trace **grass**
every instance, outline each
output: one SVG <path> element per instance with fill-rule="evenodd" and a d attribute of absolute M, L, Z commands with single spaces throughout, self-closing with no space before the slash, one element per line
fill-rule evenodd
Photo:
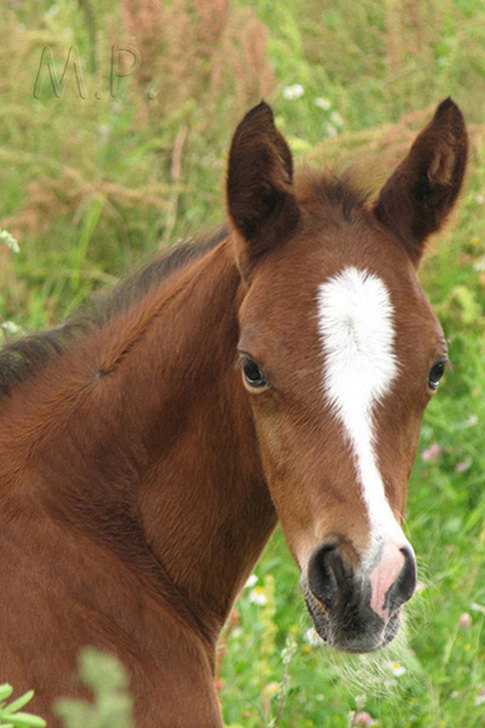
<path fill-rule="evenodd" d="M 230 133 L 242 113 L 263 95 L 273 103 L 281 129 L 290 140 L 297 160 L 353 162 L 383 178 L 441 98 L 451 94 L 464 110 L 472 134 L 470 172 L 459 210 L 448 229 L 433 242 L 421 270 L 421 280 L 444 326 L 454 368 L 427 411 L 422 430 L 421 448 L 410 484 L 407 529 L 418 556 L 420 589 L 407 609 L 407 625 L 399 642 L 377 657 L 341 657 L 315 642 L 298 587 L 298 572 L 278 530 L 256 570 L 257 582 L 246 588 L 221 643 L 219 684 L 226 724 L 232 728 L 376 725 L 386 728 L 477 728 L 483 725 L 483 669 L 485 465 L 483 442 L 484 401 L 485 181 L 483 92 L 485 76 L 485 26 L 482 0 L 334 3 L 329 0 L 230 2 L 224 0 L 155 2 L 123 0 L 119 3 L 27 0 L 2 4 L 0 18 L 4 31 L 0 54 L 0 159 L 2 166 L 1 225 L 19 241 L 20 254 L 0 243 L 0 313 L 4 322 L 31 330 L 56 323 L 79 305 L 90 292 L 113 281 L 160 246 L 222 220 L 224 166 Z M 44 46 L 52 45 L 60 76 L 69 47 L 78 47 L 88 98 L 79 99 L 72 68 L 60 99 L 53 95 L 48 76 L 39 99 L 32 92 Z M 135 74 L 117 78 L 116 94 L 110 95 L 111 49 L 130 42 L 143 50 L 143 62 Z"/>

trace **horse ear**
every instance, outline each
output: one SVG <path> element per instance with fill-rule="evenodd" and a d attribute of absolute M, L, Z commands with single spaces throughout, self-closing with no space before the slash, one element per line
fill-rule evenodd
<path fill-rule="evenodd" d="M 293 165 L 291 152 L 286 142 L 275 126 L 272 110 L 264 101 L 246 114 L 235 131 L 230 148 L 227 178 L 227 205 L 230 218 L 236 231 L 237 256 L 240 262 L 243 255 L 250 264 L 268 250 L 282 242 L 291 234 L 299 218 L 299 210 L 292 184 Z"/>
<path fill-rule="evenodd" d="M 441 227 L 455 203 L 463 181 L 467 157 L 467 134 L 464 119 L 457 105 L 449 97 L 438 106 L 433 119 L 415 140 L 408 155 L 391 176 L 380 192 L 374 210 L 375 217 L 403 243 L 415 266 L 419 265 L 427 237 Z"/>

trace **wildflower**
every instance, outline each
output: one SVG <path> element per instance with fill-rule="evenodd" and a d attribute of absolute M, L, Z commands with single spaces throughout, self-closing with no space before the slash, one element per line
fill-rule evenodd
<path fill-rule="evenodd" d="M 485 703 L 485 688 L 481 688 L 479 691 L 478 695 L 475 700 L 474 704 L 477 708 L 478 707 Z"/>
<path fill-rule="evenodd" d="M 284 88 L 283 93 L 284 98 L 290 100 L 295 100 L 301 97 L 304 93 L 304 87 L 300 84 L 294 84 Z"/>
<path fill-rule="evenodd" d="M 475 199 L 477 203 L 481 205 L 482 204 L 485 202 L 485 197 L 482 195 L 481 194 L 477 194 Z"/>
<path fill-rule="evenodd" d="M 372 718 L 370 714 L 366 712 L 359 711 L 355 713 L 352 721 L 351 726 L 364 726 L 369 727 L 376 726 L 377 722 Z"/>
<path fill-rule="evenodd" d="M 473 265 L 473 269 L 477 272 L 484 272 L 485 270 L 485 256 L 482 256 L 476 260 Z"/>
<path fill-rule="evenodd" d="M 280 688 L 280 686 L 278 682 L 271 682 L 263 687 L 262 694 L 263 698 L 266 699 L 270 698 L 277 694 Z"/>
<path fill-rule="evenodd" d="M 442 455 L 442 449 L 437 443 L 433 443 L 427 449 L 422 452 L 421 457 L 423 461 L 433 462 L 437 462 Z"/>
<path fill-rule="evenodd" d="M 474 611 L 477 611 L 483 614 L 485 614 L 485 607 L 475 602 L 474 601 L 471 605 L 471 609 Z"/>
<path fill-rule="evenodd" d="M 338 135 L 338 131 L 336 127 L 329 123 L 324 124 L 324 130 L 327 136 L 331 138 L 333 138 L 337 136 Z"/>
<path fill-rule="evenodd" d="M 256 587 L 250 592 L 249 599 L 250 602 L 259 606 L 265 606 L 267 603 L 267 598 L 264 592 L 263 587 Z"/>
<path fill-rule="evenodd" d="M 306 630 L 303 638 L 306 643 L 311 647 L 316 647 L 321 645 L 322 641 L 315 629 L 313 627 Z"/>
<path fill-rule="evenodd" d="M 257 582 L 258 581 L 258 577 L 254 574 L 252 574 L 247 580 L 245 584 L 245 588 L 250 588 L 254 586 Z"/>
<path fill-rule="evenodd" d="M 15 336 L 15 335 L 24 333 L 22 327 L 12 321 L 9 320 L 7 321 L 0 322 L 0 327 L 4 332 L 7 338 L 11 336 Z"/>
<path fill-rule="evenodd" d="M 288 667 L 296 651 L 297 645 L 296 641 L 292 635 L 288 635 L 285 646 L 282 651 L 281 655 L 283 664 Z"/>
<path fill-rule="evenodd" d="M 478 424 L 479 419 L 477 415 L 473 414 L 461 423 L 461 428 L 466 428 L 473 427 Z"/>
<path fill-rule="evenodd" d="M 459 628 L 463 630 L 464 630 L 468 629 L 471 625 L 472 623 L 472 619 L 469 613 L 465 612 L 460 616 L 459 623 Z"/>
<path fill-rule="evenodd" d="M 337 127 L 342 127 L 344 123 L 344 121 L 340 114 L 336 111 L 333 111 L 330 115 L 330 121 Z"/>
<path fill-rule="evenodd" d="M 314 102 L 317 107 L 323 110 L 327 111 L 331 109 L 332 105 L 330 101 L 327 98 L 323 97 L 317 97 Z"/>
<path fill-rule="evenodd" d="M 422 582 L 418 582 L 416 585 L 415 591 L 420 594 L 424 592 L 426 588 L 426 585 L 423 583 Z"/>
<path fill-rule="evenodd" d="M 314 627 L 310 627 L 310 628 L 306 630 L 305 635 L 304 633 L 303 638 L 309 647 L 319 647 L 322 643 L 322 641 Z M 310 652 L 310 650 L 305 650 L 305 652 Z"/>
<path fill-rule="evenodd" d="M 15 253 L 19 253 L 20 249 L 17 240 L 6 230 L 0 229 L 0 242 L 4 243 Z"/>
<path fill-rule="evenodd" d="M 458 463 L 455 468 L 455 472 L 459 473 L 464 472 L 469 469 L 472 464 L 472 460 L 471 458 L 467 458 L 467 459 Z"/>
<path fill-rule="evenodd" d="M 392 673 L 394 677 L 398 678 L 402 676 L 406 671 L 404 667 L 400 665 L 396 662 L 390 662 L 392 663 L 388 663 L 388 667 Z"/>

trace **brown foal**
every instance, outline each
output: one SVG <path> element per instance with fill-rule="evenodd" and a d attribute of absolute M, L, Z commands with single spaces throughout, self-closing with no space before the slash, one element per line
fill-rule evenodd
<path fill-rule="evenodd" d="M 427 237 L 440 228 L 458 197 L 466 166 L 467 136 L 459 108 L 447 98 L 372 203 L 344 179 L 305 171 L 294 178 L 291 151 L 274 125 L 271 109 L 263 102 L 247 114 L 232 137 L 227 176 L 228 231 L 200 248 L 185 248 L 154 262 L 113 291 L 96 313 L 70 321 L 59 329 L 9 344 L 0 355 L 0 495 L 1 623 L 0 681 L 9 680 L 18 690 L 35 689 L 33 709 L 57 725 L 50 708 L 54 697 L 83 694 L 74 674 L 78 649 L 90 644 L 117 654 L 129 669 L 138 728 L 215 728 L 223 725 L 213 682 L 215 645 L 238 592 L 253 568 L 278 519 L 300 571 L 303 594 L 319 635 L 340 650 L 363 652 L 379 649 L 397 634 L 401 606 L 411 597 L 415 584 L 415 557 L 402 528 L 408 478 L 414 461 L 422 415 L 448 361 L 444 336 L 415 276 Z"/>

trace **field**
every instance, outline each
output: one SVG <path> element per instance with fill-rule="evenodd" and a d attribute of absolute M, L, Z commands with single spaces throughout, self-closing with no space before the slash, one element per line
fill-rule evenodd
<path fill-rule="evenodd" d="M 471 136 L 470 170 L 458 210 L 446 230 L 431 242 L 420 272 L 421 281 L 444 327 L 453 367 L 425 415 L 419 454 L 410 484 L 406 530 L 419 559 L 419 588 L 407 610 L 406 626 L 398 642 L 376 657 L 339 657 L 316 640 L 298 588 L 298 574 L 280 532 L 276 532 L 228 624 L 220 646 L 218 682 L 227 728 L 337 728 L 371 725 L 387 728 L 476 728 L 485 725 L 485 681 L 483 637 L 485 614 L 485 440 L 483 433 L 485 418 L 485 6 L 483 0 L 408 0 L 402 2 L 306 0 L 275 3 L 268 0 L 122 0 L 116 4 L 91 0 L 12 0 L 1 4 L 0 87 L 0 228 L 10 233 L 0 235 L 0 322 L 5 338 L 61 322 L 95 290 L 110 284 L 159 249 L 218 224 L 224 217 L 224 171 L 231 130 L 245 111 L 263 96 L 269 101 L 299 163 L 354 165 L 378 184 L 402 156 L 414 133 L 426 123 L 438 102 L 450 94 L 465 113 Z"/>

